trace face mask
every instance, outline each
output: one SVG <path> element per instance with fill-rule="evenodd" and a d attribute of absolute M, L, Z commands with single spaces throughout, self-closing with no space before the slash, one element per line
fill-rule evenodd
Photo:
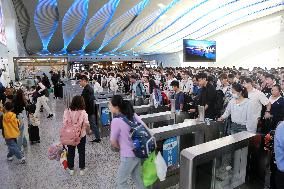
<path fill-rule="evenodd" d="M 236 99 L 239 99 L 240 97 L 240 95 L 238 94 L 232 94 L 232 97 Z"/>

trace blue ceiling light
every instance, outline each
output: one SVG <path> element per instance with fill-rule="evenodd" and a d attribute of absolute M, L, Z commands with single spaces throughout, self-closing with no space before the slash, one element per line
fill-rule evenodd
<path fill-rule="evenodd" d="M 42 53 L 47 54 L 49 53 L 48 49 L 48 45 L 50 41 L 58 26 L 59 15 L 57 5 L 57 1 L 55 0 L 39 0 L 34 13 L 34 22 L 37 32 L 38 33 L 41 40 L 42 45 L 43 49 L 42 48 Z"/>
<path fill-rule="evenodd" d="M 114 21 L 109 27 L 105 36 L 104 40 L 102 44 L 96 51 L 96 53 L 100 52 L 101 50 L 117 37 L 124 31 L 135 21 L 137 17 L 148 4 L 149 4 L 150 0 L 143 0 L 125 13 Z"/>
<path fill-rule="evenodd" d="M 177 3 L 181 0 L 173 0 L 171 3 L 164 8 L 159 10 L 158 11 L 153 13 L 144 19 L 143 19 L 135 24 L 136 25 L 133 25 L 131 29 L 135 30 L 139 29 L 141 31 L 139 31 L 134 35 L 133 36 L 129 35 L 129 32 L 126 33 L 120 43 L 116 48 L 112 50 L 112 52 L 116 52 L 118 49 L 122 47 L 130 41 L 139 35 L 147 30 L 163 15 L 169 10 Z M 148 25 L 147 21 L 148 22 L 150 23 Z M 145 26 L 143 29 L 144 24 Z M 145 25 L 146 22 L 147 24 Z M 142 29 L 141 27 L 142 25 Z"/>
<path fill-rule="evenodd" d="M 158 45 L 160 43 L 177 34 L 183 31 L 189 27 L 193 24 L 205 17 L 209 15 L 210 14 L 211 14 L 220 9 L 232 4 L 233 3 L 240 1 L 238 0 L 234 0 L 232 1 L 231 1 L 222 5 L 217 7 L 218 8 L 213 9 L 200 17 L 191 22 L 180 30 L 166 37 L 150 46 L 149 49 L 153 48 L 153 47 Z"/>
<path fill-rule="evenodd" d="M 284 2 L 280 3 L 278 3 L 274 5 L 264 8 L 261 9 L 245 15 L 238 18 L 232 21 L 230 21 L 224 24 L 223 25 L 216 28 L 209 32 L 198 37 L 197 38 L 197 39 L 203 37 L 216 31 L 217 30 L 222 28 L 228 25 L 238 21 L 245 18 L 261 12 L 275 8 L 278 8 L 280 6 L 284 6 Z M 183 45 L 181 45 L 176 47 L 173 49 L 182 48 Z"/>
<path fill-rule="evenodd" d="M 200 28 L 199 28 L 196 30 L 185 36 L 183 36 L 183 37 L 176 40 L 175 41 L 165 45 L 166 46 L 164 46 L 158 49 L 162 49 L 165 48 L 174 43 L 176 43 L 180 41 L 185 38 L 189 37 L 190 35 L 194 34 L 199 31 L 214 23 L 219 20 L 223 19 L 228 16 L 232 14 L 240 11 L 241 10 L 255 6 L 265 2 L 269 2 L 271 0 L 261 0 L 263 1 L 259 1 L 245 6 L 230 12 L 217 18 Z M 229 21 L 226 25 L 232 22 L 233 21 Z M 157 50 L 154 52 L 158 52 Z M 240 17 L 243 18 L 243 17 L 244 16 Z M 247 16 L 246 14 L 245 16 Z"/>
<path fill-rule="evenodd" d="M 220 26 L 213 30 L 198 37 L 196 38 L 198 39 L 203 37 L 211 33 L 212 33 L 217 30 L 226 26 L 227 25 L 233 23 L 231 22 L 236 22 L 246 17 L 256 14 L 260 12 L 274 8 L 281 6 L 284 6 L 284 2 L 280 3 L 278 3 L 274 5 L 264 8 L 260 10 L 258 10 L 243 16 L 236 19 L 232 21 L 222 25 L 223 26 Z"/>
<path fill-rule="evenodd" d="M 89 0 L 74 0 L 73 4 L 64 16 L 63 20 L 62 21 L 62 31 L 64 42 L 64 46 L 61 52 L 66 53 L 67 48 L 68 46 L 77 34 L 79 33 L 83 26 L 87 18 L 88 12 L 88 8 Z"/>
<path fill-rule="evenodd" d="M 158 32 L 152 35 L 143 37 L 130 49 L 124 52 L 128 52 L 131 51 L 140 46 L 144 43 L 158 35 L 169 28 L 179 20 L 185 16 L 193 10 L 199 7 L 209 1 L 210 0 L 205 0 L 200 3 L 188 9 L 184 12 L 172 22 L 170 23 L 164 28 Z M 235 2 L 239 0 L 237 0 L 232 1 Z"/>
<path fill-rule="evenodd" d="M 87 46 L 107 27 L 111 20 L 120 1 L 121 0 L 111 0 L 101 8 L 89 21 L 86 27 L 84 41 L 81 51 L 84 51 Z"/>

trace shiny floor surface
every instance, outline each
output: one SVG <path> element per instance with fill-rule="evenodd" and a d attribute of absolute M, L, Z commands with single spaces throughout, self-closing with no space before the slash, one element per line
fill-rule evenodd
<path fill-rule="evenodd" d="M 86 149 L 86 166 L 88 169 L 84 176 L 79 176 L 78 165 L 78 154 L 76 154 L 75 163 L 75 169 L 77 169 L 74 176 L 71 176 L 61 167 L 60 162 L 54 160 L 52 161 L 47 158 L 47 151 L 48 147 L 59 139 L 59 129 L 62 125 L 64 105 L 63 100 L 55 100 L 51 99 L 49 103 L 51 106 L 55 115 L 53 119 L 46 119 L 47 116 L 45 112 L 42 113 L 40 131 L 41 143 L 39 144 L 30 145 L 23 151 L 27 160 L 27 165 L 22 165 L 15 159 L 11 162 L 6 161 L 7 148 L 2 137 L 0 137 L 0 166 L 1 164 L 0 173 L 0 177 L 1 189 L 37 189 L 41 188 L 46 189 L 78 189 L 91 188 L 95 189 L 104 188 L 115 188 L 115 182 L 116 174 L 119 162 L 119 155 L 115 152 L 111 151 L 108 138 L 104 138 L 100 144 L 87 142 Z M 27 128 L 25 131 L 28 138 Z"/>

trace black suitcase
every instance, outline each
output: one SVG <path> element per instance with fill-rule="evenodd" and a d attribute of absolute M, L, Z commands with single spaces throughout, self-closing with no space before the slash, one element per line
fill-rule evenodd
<path fill-rule="evenodd" d="M 40 143 L 39 128 L 35 126 L 29 125 L 28 130 L 30 143 L 32 144 L 36 143 Z"/>

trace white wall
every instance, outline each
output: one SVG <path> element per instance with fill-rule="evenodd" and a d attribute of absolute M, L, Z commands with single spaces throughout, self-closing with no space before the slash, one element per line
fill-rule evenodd
<path fill-rule="evenodd" d="M 183 62 L 183 56 L 182 52 L 173 53 L 164 55 L 157 55 L 145 56 L 144 59 L 162 61 L 165 66 L 177 67 L 181 66 L 184 67 L 188 66 L 199 67 L 199 66 L 206 67 L 210 66 L 221 67 L 225 66 L 228 67 L 233 67 L 233 66 L 246 68 L 261 67 L 265 68 L 280 67 L 284 67 L 284 11 L 243 24 L 220 33 L 210 38 L 209 40 L 216 40 L 217 46 L 217 58 L 216 63 Z"/>
<path fill-rule="evenodd" d="M 277 67 L 284 67 L 284 56 L 283 58 L 284 50 L 284 24 L 283 20 L 284 12 L 280 13 L 282 14 L 277 14 L 252 22 L 237 27 L 226 32 L 223 32 L 211 38 L 212 39 L 217 41 L 217 62 L 213 65 L 221 67 L 226 66 L 231 67 L 235 65 L 237 67 L 251 68 L 256 67 L 268 68 Z"/>
<path fill-rule="evenodd" d="M 20 34 L 18 26 L 17 19 L 13 4 L 11 0 L 2 0 L 2 8 L 4 15 L 5 29 L 7 40 L 7 46 L 4 45 L 0 43 L 0 67 L 3 67 L 3 64 L 8 64 L 10 78 L 1 78 L 4 83 L 10 82 L 8 81 L 3 81 L 3 79 L 6 80 L 10 80 L 10 79 L 14 80 L 15 76 L 14 72 L 14 68 L 13 57 L 16 57 L 25 55 L 25 51 L 23 47 L 23 43 Z"/>

